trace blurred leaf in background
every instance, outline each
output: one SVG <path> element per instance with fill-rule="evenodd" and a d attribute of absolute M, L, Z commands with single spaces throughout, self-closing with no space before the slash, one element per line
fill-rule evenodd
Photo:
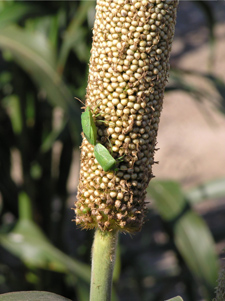
<path fill-rule="evenodd" d="M 76 254 L 77 249 L 73 248 L 70 254 L 70 242 L 64 239 L 65 225 L 64 218 L 69 209 L 67 203 L 68 195 L 67 184 L 75 149 L 80 145 L 80 103 L 74 100 L 74 96 L 84 98 L 86 85 L 87 71 L 87 64 L 89 59 L 91 43 L 91 29 L 93 22 L 94 2 L 40 2 L 30 3 L 25 1 L 17 2 L 12 1 L 0 3 L 0 48 L 1 52 L 0 61 L 0 92 L 1 96 L 0 107 L 0 161 L 1 165 L 0 176 L 0 189 L 3 202 L 1 224 L 1 272 L 3 279 L 0 285 L 1 292 L 16 290 L 26 290 L 30 288 L 46 289 L 61 293 L 74 299 L 77 294 L 81 296 L 88 290 L 89 274 L 89 267 L 78 261 L 85 260 L 85 253 L 90 254 L 89 247 L 85 252 Z M 19 193 L 25 191 L 31 207 L 31 213 L 35 220 L 23 219 L 20 212 L 18 222 L 18 202 L 24 194 Z M 81 248 L 83 244 L 80 240 L 83 235 L 79 234 L 77 240 L 74 235 L 74 244 Z M 18 279 L 17 283 L 9 277 L 13 270 Z M 10 259 L 12 254 L 21 259 L 15 264 L 15 260 Z M 76 255 L 80 258 L 76 261 L 68 255 Z M 67 218 L 71 225 L 72 210 Z M 81 272 L 78 288 L 76 277 Z M 26 208 L 25 203 L 19 206 Z M 43 280 L 48 278 L 47 283 Z M 66 251 L 67 255 L 61 251 Z M 62 275 L 66 273 L 68 277 Z M 66 285 L 67 289 L 62 289 Z"/>

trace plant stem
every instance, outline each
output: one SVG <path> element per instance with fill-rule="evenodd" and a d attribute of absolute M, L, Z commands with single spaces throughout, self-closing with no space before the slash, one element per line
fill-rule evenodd
<path fill-rule="evenodd" d="M 95 231 L 95 235 L 92 250 L 92 261 L 91 282 L 90 301 L 110 301 L 111 299 L 112 280 L 114 264 L 115 262 L 115 258 L 118 236 L 118 231 L 112 231 L 108 232 L 108 231 L 103 232 L 98 229 Z"/>

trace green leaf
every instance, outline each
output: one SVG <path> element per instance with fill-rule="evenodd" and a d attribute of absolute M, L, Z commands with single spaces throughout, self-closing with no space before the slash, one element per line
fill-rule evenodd
<path fill-rule="evenodd" d="M 214 180 L 206 183 L 204 183 L 192 189 L 185 194 L 185 198 L 192 204 L 196 204 L 208 199 L 215 199 L 224 198 L 225 196 L 225 178 L 221 178 L 221 179 Z"/>
<path fill-rule="evenodd" d="M 31 201 L 27 194 L 23 191 L 19 193 L 19 216 L 21 220 L 26 220 L 31 221 L 32 219 L 32 208 Z"/>
<path fill-rule="evenodd" d="M 20 101 L 17 95 L 9 95 L 3 99 L 3 104 L 6 109 L 7 107 L 7 110 L 9 113 L 14 133 L 16 134 L 20 134 L 22 130 L 22 119 L 21 112 Z"/>
<path fill-rule="evenodd" d="M 183 301 L 183 300 L 180 296 L 176 296 L 176 297 L 166 300 L 167 301 Z"/>
<path fill-rule="evenodd" d="M 37 180 L 41 178 L 42 174 L 42 169 L 41 165 L 37 162 L 35 162 L 35 161 L 31 163 L 30 172 L 30 174 L 32 178 L 33 179 Z"/>
<path fill-rule="evenodd" d="M 71 258 L 53 246 L 47 238 L 38 227 L 34 222 L 26 218 L 19 220 L 14 229 L 10 233 L 6 234 L 0 234 L 0 244 L 10 252 L 21 259 L 26 265 L 33 267 L 47 269 L 58 272 L 66 273 L 70 272 L 84 281 L 89 282 L 90 278 L 90 267 L 76 260 Z M 27 195 L 25 199 L 23 193 L 20 198 L 20 212 L 22 206 L 21 201 L 27 203 Z"/>
<path fill-rule="evenodd" d="M 14 22 L 17 22 L 27 14 L 33 12 L 37 10 L 37 7 L 32 4 L 32 5 L 25 3 L 27 4 L 22 3 L 18 3 L 14 2 L 15 3 L 6 3 L 0 10 L 0 28 L 2 28 Z"/>
<path fill-rule="evenodd" d="M 75 15 L 73 19 L 67 29 L 63 37 L 63 43 L 61 49 L 60 48 L 59 58 L 57 70 L 61 73 L 62 73 L 69 53 L 71 48 L 73 48 L 76 52 L 76 48 L 75 45 L 80 43 L 81 43 L 83 47 L 83 38 L 85 33 L 82 28 L 82 32 L 80 32 L 81 26 L 84 21 L 87 17 L 88 12 L 94 5 L 94 1 L 85 1 L 81 2 Z M 78 45 L 78 54 L 80 54 L 80 46 Z"/>
<path fill-rule="evenodd" d="M 0 301 L 23 301 L 27 300 L 32 301 L 39 301 L 43 300 L 48 301 L 69 301 L 70 299 L 65 298 L 59 295 L 53 293 L 41 291 L 27 291 L 25 292 L 15 292 L 3 294 L 0 295 Z"/>
<path fill-rule="evenodd" d="M 89 31 L 88 32 L 87 28 L 79 28 L 79 29 L 76 34 L 76 39 L 73 43 L 72 47 L 71 48 L 76 54 L 78 58 L 81 62 L 88 62 L 88 60 L 90 56 L 90 47 L 88 47 L 88 45 L 86 41 L 86 37 Z"/>
<path fill-rule="evenodd" d="M 205 77 L 212 83 L 214 87 L 217 91 L 221 97 L 219 105 L 219 109 L 224 115 L 225 113 L 225 84 L 224 80 L 212 74 L 204 74 Z"/>
<path fill-rule="evenodd" d="M 0 88 L 1 90 L 4 86 L 5 85 L 9 84 L 9 83 L 12 79 L 12 75 L 11 73 L 7 71 L 4 71 L 0 73 Z"/>
<path fill-rule="evenodd" d="M 53 144 L 60 136 L 66 128 L 68 124 L 68 120 L 63 120 L 65 121 L 62 121 L 59 127 L 59 128 L 52 130 L 49 135 L 45 138 L 40 148 L 40 151 L 44 153 L 45 152 L 49 151 L 53 145 Z"/>
<path fill-rule="evenodd" d="M 149 195 L 154 198 L 154 203 L 160 214 L 163 219 L 170 223 L 174 234 L 174 240 L 177 248 L 181 254 L 192 273 L 200 279 L 204 286 L 208 296 L 213 292 L 216 282 L 218 271 L 218 259 L 214 247 L 214 242 L 211 234 L 207 226 L 202 218 L 192 211 L 185 199 L 181 189 L 178 183 L 170 181 L 157 181 L 153 180 L 148 188 Z"/>
<path fill-rule="evenodd" d="M 70 91 L 56 71 L 56 67 L 55 54 L 45 37 L 41 34 L 36 32 L 31 33 L 14 26 L 0 29 L 0 48 L 3 50 L 7 50 L 11 52 L 16 62 L 29 74 L 40 89 L 43 95 L 47 94 L 47 98 L 53 105 L 62 107 L 69 115 L 71 124 L 79 131 L 74 131 L 75 136 L 79 141 L 80 123 L 79 124 L 80 116 L 80 110 L 78 104 L 74 101 Z"/>
<path fill-rule="evenodd" d="M 147 189 L 148 194 L 155 200 L 155 204 L 162 218 L 168 221 L 172 220 L 173 219 L 180 214 L 183 209 L 186 205 L 183 196 L 180 185 L 176 182 L 172 181 L 160 181 L 152 180 L 149 185 Z"/>
<path fill-rule="evenodd" d="M 88 284 L 83 282 L 79 280 L 78 279 L 76 287 L 77 295 L 79 301 L 85 301 L 89 300 L 89 287 L 86 285 Z"/>
<path fill-rule="evenodd" d="M 176 223 L 174 227 L 175 244 L 184 258 L 186 263 L 193 274 L 197 276 L 202 282 L 208 290 L 208 296 L 212 293 L 216 284 L 217 277 L 218 273 L 218 259 L 215 252 L 214 243 L 212 236 L 207 226 L 202 218 L 198 216 L 194 211 L 188 210 Z"/>

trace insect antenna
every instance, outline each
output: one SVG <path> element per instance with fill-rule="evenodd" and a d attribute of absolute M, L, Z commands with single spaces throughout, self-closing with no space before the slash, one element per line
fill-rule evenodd
<path fill-rule="evenodd" d="M 84 107 L 81 108 L 83 109 L 87 108 L 86 107 L 85 103 L 83 101 L 76 97 L 73 98 L 77 99 L 82 105 L 83 103 Z"/>

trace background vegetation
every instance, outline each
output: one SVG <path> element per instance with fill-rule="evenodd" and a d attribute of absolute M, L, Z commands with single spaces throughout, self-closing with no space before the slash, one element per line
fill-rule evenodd
<path fill-rule="evenodd" d="M 89 292 L 90 256 L 93 232 L 78 230 L 72 221 L 74 213 L 71 209 L 76 198 L 76 188 L 79 171 L 79 146 L 81 142 L 81 128 L 80 124 L 81 104 L 74 97 L 84 100 L 91 44 L 91 31 L 94 20 L 94 1 L 40 1 L 34 2 L 0 1 L 0 8 L 0 199 L 1 209 L 0 232 L 0 293 L 23 290 L 44 290 L 62 295 L 73 300 L 87 301 Z M 195 206 L 201 202 L 218 200 L 225 201 L 225 178 L 215 179 L 187 191 L 183 189 L 181 181 L 156 179 L 151 182 L 147 197 L 152 198 L 147 215 L 147 221 L 142 232 L 132 236 L 121 234 L 116 266 L 114 276 L 114 300 L 145 301 L 164 300 L 179 294 L 186 300 L 212 300 L 218 272 L 218 256 L 215 250 L 215 244 L 220 245 L 220 252 L 225 239 L 225 233 L 222 212 L 206 210 L 204 217 L 197 213 Z M 167 93 L 180 90 L 192 96 L 197 104 L 209 96 L 205 90 L 189 82 L 188 78 L 195 76 L 211 84 L 218 95 L 217 107 L 224 115 L 225 107 L 225 85 L 222 79 L 215 76 L 212 70 L 216 45 L 214 31 L 216 24 L 220 21 L 215 18 L 212 2 L 197 1 L 190 4 L 190 11 L 199 9 L 207 27 L 207 41 L 210 52 L 206 63 L 209 67 L 209 73 L 196 72 L 192 70 L 182 70 L 176 66 L 176 58 L 191 49 L 187 43 L 180 53 L 172 56 L 173 67 Z M 185 39 L 187 35 L 178 18 L 177 35 Z M 219 226 L 214 227 L 214 221 L 220 219 Z M 188 4 L 181 1 L 180 8 Z"/>

